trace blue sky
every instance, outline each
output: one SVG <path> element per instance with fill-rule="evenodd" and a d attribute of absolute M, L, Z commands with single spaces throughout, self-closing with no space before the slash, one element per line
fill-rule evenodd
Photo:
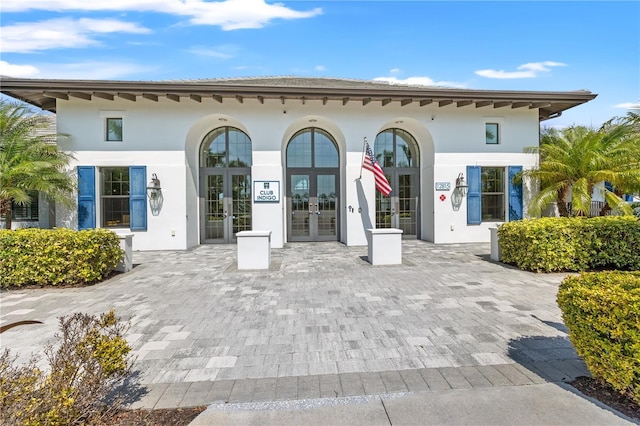
<path fill-rule="evenodd" d="M 293 1 L 235 0 L 219 1 L 193 0 L 1 0 L 0 74 L 14 77 L 137 80 L 159 80 L 267 76 L 337 77 L 476 89 L 566 91 L 585 89 L 600 95 L 593 101 L 565 112 L 561 117 L 542 123 L 546 126 L 595 125 L 640 107 L 640 2 L 556 1 L 519 2 L 451 1 Z"/>

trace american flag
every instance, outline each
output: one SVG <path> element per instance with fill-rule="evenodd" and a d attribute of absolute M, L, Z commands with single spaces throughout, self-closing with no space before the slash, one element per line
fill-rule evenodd
<path fill-rule="evenodd" d="M 366 150 L 364 158 L 363 167 L 364 168 L 373 172 L 375 179 L 375 183 L 376 187 L 383 195 L 388 196 L 391 191 L 391 186 L 386 178 L 382 169 L 367 141 L 366 144 Z"/>

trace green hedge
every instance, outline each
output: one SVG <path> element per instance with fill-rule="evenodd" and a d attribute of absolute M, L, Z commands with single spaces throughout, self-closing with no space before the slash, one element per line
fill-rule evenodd
<path fill-rule="evenodd" d="M 532 219 L 505 223 L 499 227 L 498 232 L 502 258 L 503 262 L 516 265 L 520 269 L 539 272 L 580 271 L 599 269 L 640 270 L 640 220 L 632 216 L 608 216 L 592 218 L 550 218 Z"/>
<path fill-rule="evenodd" d="M 3 287 L 19 287 L 27 285 L 36 285 L 49 286 L 92 283 L 103 279 L 123 259 L 124 253 L 119 247 L 119 238 L 114 232 L 104 229 L 97 229 L 78 231 L 60 228 L 61 229 L 40 229 L 0 230 L 0 282 Z"/>
<path fill-rule="evenodd" d="M 560 285 L 557 300 L 572 343 L 594 377 L 607 382 L 615 389 L 631 397 L 635 402 L 640 403 L 640 272 L 616 272 L 583 273 L 579 276 L 568 277 Z"/>

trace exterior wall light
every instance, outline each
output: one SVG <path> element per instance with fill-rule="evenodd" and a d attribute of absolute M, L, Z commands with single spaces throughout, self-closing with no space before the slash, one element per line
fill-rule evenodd
<path fill-rule="evenodd" d="M 163 200 L 162 190 L 161 186 L 160 181 L 154 172 L 151 179 L 146 189 L 150 207 L 153 216 L 157 216 L 162 208 Z"/>
<path fill-rule="evenodd" d="M 465 182 L 464 177 L 462 172 L 461 172 L 456 179 L 455 187 L 462 197 L 464 197 L 465 196 L 467 192 L 468 186 Z"/>

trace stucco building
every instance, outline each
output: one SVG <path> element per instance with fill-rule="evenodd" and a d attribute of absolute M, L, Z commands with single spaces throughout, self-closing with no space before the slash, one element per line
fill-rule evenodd
<path fill-rule="evenodd" d="M 49 224 L 76 228 L 103 227 L 134 232 L 135 250 L 184 249 L 203 243 L 234 243 L 236 233 L 243 230 L 271 230 L 273 248 L 291 241 L 339 241 L 349 245 L 367 245 L 365 229 L 390 227 L 403 229 L 405 238 L 416 238 L 439 243 L 490 241 L 490 226 L 521 218 L 532 188 L 512 183 L 511 177 L 520 170 L 537 165 L 537 155 L 523 153 L 525 147 L 539 144 L 539 123 L 596 97 L 588 91 L 555 92 L 491 91 L 392 85 L 383 82 L 320 78 L 260 78 L 172 81 L 99 81 L 2 78 L 2 93 L 56 113 L 58 132 L 67 135 L 58 142 L 61 149 L 74 152 L 79 185 L 78 208 L 70 212 L 58 208 Z M 392 191 L 387 198 L 376 191 L 372 173 L 361 169 L 365 137 L 391 183 Z M 154 184 L 160 187 L 151 201 L 148 193 Z"/>

